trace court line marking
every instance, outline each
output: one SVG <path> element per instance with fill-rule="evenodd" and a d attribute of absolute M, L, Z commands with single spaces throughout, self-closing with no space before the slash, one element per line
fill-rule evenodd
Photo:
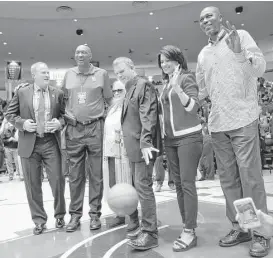
<path fill-rule="evenodd" d="M 30 235 L 20 236 L 22 237 L 17 237 L 1 241 L 0 240 L 0 244 L 3 244 L 11 242 L 18 240 L 19 240 L 30 237 L 35 236 L 34 234 L 28 234 Z M 55 228 L 47 228 L 44 232 L 43 234 L 45 234 L 49 232 L 57 231 L 57 232 L 61 229 Z M 90 219 L 86 219 L 81 221 L 81 225 L 86 223 L 90 221 Z M 112 214 L 108 215 L 106 215 L 101 218 L 106 218 L 111 217 L 114 215 Z M 104 223 L 102 223 L 102 225 L 107 225 Z M 15 232 L 14 234 L 16 234 Z"/>
<path fill-rule="evenodd" d="M 27 235 L 19 237 L 14 237 L 6 240 L 2 240 L 0 241 L 0 245 L 3 244 L 19 240 L 26 238 L 35 236 L 34 234 L 30 234 L 28 235 Z M 43 233 L 46 234 L 48 232 L 60 231 L 59 230 L 58 228 L 49 228 Z M 170 198 L 169 200 L 160 201 L 156 203 L 157 205 L 162 204 L 175 200 Z M 116 214 L 112 213 L 110 214 L 108 214 L 101 217 L 101 219 L 112 217 Z M 90 219 L 86 219 L 81 221 L 81 224 L 83 224 L 90 221 Z M 11 233 L 19 235 L 18 234 L 14 232 Z M 30 230 L 29 228 L 27 229 L 23 229 L 26 230 Z M 102 225 L 104 225 L 103 223 Z"/>
<path fill-rule="evenodd" d="M 129 241 L 129 239 L 125 239 L 119 242 L 115 245 L 110 248 L 105 254 L 103 257 L 104 258 L 110 258 L 115 251 L 121 246 L 127 242 Z M 168 227 L 169 227 L 169 225 L 166 225 L 159 227 L 158 230 Z"/>
<path fill-rule="evenodd" d="M 127 225 L 124 225 L 122 226 L 108 230 L 102 232 L 88 238 L 82 241 L 75 245 L 64 253 L 60 258 L 67 258 L 80 247 L 89 242 L 92 241 L 97 238 L 108 233 L 127 227 Z"/>

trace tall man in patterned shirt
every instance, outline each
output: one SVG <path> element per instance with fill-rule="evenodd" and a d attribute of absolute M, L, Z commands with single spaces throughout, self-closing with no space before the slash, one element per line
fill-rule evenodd
<path fill-rule="evenodd" d="M 243 232 L 236 220 L 236 212 L 232 202 L 245 197 L 251 197 L 257 208 L 267 213 L 266 195 L 261 170 L 261 163 L 258 130 L 258 119 L 259 113 L 256 82 L 258 77 L 262 76 L 266 67 L 264 56 L 249 33 L 243 30 L 238 30 L 227 21 L 227 26 L 223 26 L 223 18 L 218 8 L 214 7 L 206 7 L 200 14 L 200 28 L 209 38 L 208 45 L 203 48 L 199 54 L 196 73 L 197 80 L 200 90 L 200 100 L 209 95 L 212 103 L 208 124 L 211 134 L 222 188 L 226 199 L 226 212 L 228 219 L 232 222 L 233 228 L 230 233 L 220 240 L 219 245 L 223 247 L 229 247 L 251 240 L 251 234 Z M 250 251 L 250 256 L 261 257 L 268 255 L 271 240 L 258 231 L 254 231 Z"/>
<path fill-rule="evenodd" d="M 90 209 L 89 213 L 90 219 L 90 230 L 95 230 L 101 227 L 100 217 L 101 215 L 101 204 L 103 187 L 102 174 L 102 139 L 104 123 L 105 101 L 110 103 L 112 96 L 108 73 L 103 69 L 95 67 L 90 63 L 92 56 L 91 50 L 88 46 L 80 45 L 75 52 L 75 59 L 77 66 L 68 70 L 65 76 L 62 88 L 65 94 L 66 104 L 66 113 L 64 117 L 67 123 L 66 136 L 66 148 L 70 163 L 69 181 L 71 201 L 69 209 L 71 219 L 66 229 L 67 232 L 74 232 L 79 226 L 83 211 L 83 204 L 86 178 L 85 171 L 85 162 L 87 157 L 90 168 L 87 170 L 89 175 L 89 201 Z"/>

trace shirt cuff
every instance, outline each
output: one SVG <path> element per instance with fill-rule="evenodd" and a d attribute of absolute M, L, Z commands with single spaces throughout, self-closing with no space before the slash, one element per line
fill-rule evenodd
<path fill-rule="evenodd" d="M 247 59 L 245 49 L 241 49 L 243 50 L 239 53 L 234 53 L 236 59 L 239 63 L 243 63 L 249 61 L 247 62 L 251 63 L 250 60 Z"/>

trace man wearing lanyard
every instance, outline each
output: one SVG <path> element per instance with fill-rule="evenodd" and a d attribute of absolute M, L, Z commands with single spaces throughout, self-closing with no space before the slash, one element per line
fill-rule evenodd
<path fill-rule="evenodd" d="M 69 158 L 70 166 L 69 182 L 71 201 L 69 209 L 71 219 L 66 229 L 67 232 L 73 232 L 80 226 L 80 219 L 82 216 L 84 195 L 86 179 L 85 172 L 85 165 L 86 157 L 88 158 L 89 172 L 89 202 L 90 208 L 89 215 L 91 219 L 90 224 L 90 230 L 100 229 L 101 225 L 100 219 L 101 213 L 101 204 L 103 188 L 102 173 L 102 140 L 104 122 L 103 120 L 105 109 L 105 101 L 109 103 L 112 97 L 112 92 L 110 86 L 109 77 L 106 71 L 100 68 L 95 67 L 90 63 L 92 56 L 91 49 L 85 45 L 79 45 L 75 52 L 75 60 L 78 66 L 68 70 L 65 76 L 62 87 L 65 95 L 66 105 L 66 110 L 65 119 L 67 123 L 66 134 L 65 132 L 67 154 Z"/>
<path fill-rule="evenodd" d="M 244 232 L 236 220 L 236 213 L 233 202 L 244 197 L 251 197 L 257 208 L 267 213 L 266 195 L 261 170 L 261 162 L 258 129 L 258 122 L 259 112 L 256 81 L 258 77 L 262 76 L 266 67 L 264 56 L 249 33 L 244 30 L 238 30 L 227 21 L 227 27 L 222 26 L 223 18 L 218 8 L 214 7 L 207 7 L 200 13 L 200 26 L 202 30 L 209 38 L 209 44 L 203 48 L 198 57 L 196 76 L 200 91 L 200 99 L 210 96 L 212 106 L 208 121 L 209 131 L 211 132 L 212 142 L 215 153 L 221 185 L 226 199 L 226 213 L 233 226 L 231 231 L 218 242 L 221 247 L 229 247 L 251 240 L 250 232 Z M 256 257 L 262 257 L 268 255 L 270 244 L 270 238 L 257 229 L 253 232 L 249 255 Z"/>

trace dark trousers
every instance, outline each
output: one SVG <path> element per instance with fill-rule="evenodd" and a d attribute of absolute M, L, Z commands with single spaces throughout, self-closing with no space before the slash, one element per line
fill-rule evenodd
<path fill-rule="evenodd" d="M 224 132 L 211 133 L 213 146 L 215 153 L 220 181 L 226 200 L 226 212 L 227 216 L 231 222 L 237 224 L 235 219 L 236 213 L 233 203 L 236 200 L 247 197 L 251 197 L 253 200 L 257 209 L 261 209 L 262 211 L 267 213 L 266 195 L 263 178 L 262 177 L 261 164 L 260 149 L 258 131 L 258 119 L 252 123 L 244 127 L 235 130 Z"/>
<path fill-rule="evenodd" d="M 210 180 L 214 180 L 215 174 L 214 155 L 212 143 L 211 139 L 208 137 L 206 137 L 206 139 L 203 143 L 203 150 L 199 165 L 200 169 L 200 173 L 202 174 L 202 178 Z"/>
<path fill-rule="evenodd" d="M 153 172 L 153 162 L 150 161 L 150 164 L 148 165 L 144 162 L 140 162 L 136 163 L 131 161 L 130 164 L 132 170 L 133 184 L 138 194 L 139 199 L 142 213 L 142 223 L 141 228 L 143 232 L 147 232 L 151 234 L 158 234 L 157 223 L 156 203 L 154 194 L 152 186 L 153 186 L 152 174 Z M 130 216 L 130 220 L 134 221 L 138 220 L 138 214 L 137 210 Z"/>
<path fill-rule="evenodd" d="M 69 158 L 68 160 L 66 150 L 61 150 L 62 166 L 62 172 L 64 176 L 69 176 Z"/>
<path fill-rule="evenodd" d="M 116 184 L 115 171 L 115 158 L 113 157 L 108 157 L 109 174 L 109 186 L 110 188 L 114 186 Z"/>
<path fill-rule="evenodd" d="M 197 227 L 198 200 L 197 196 L 197 192 L 195 182 L 195 176 L 196 178 L 198 164 L 202 153 L 202 137 L 197 135 L 196 141 L 190 142 L 184 145 L 182 140 L 180 144 L 176 144 L 172 147 L 170 146 L 166 146 L 166 152 L 171 170 L 173 174 L 174 180 L 176 186 L 177 198 L 180 211 L 182 219 L 184 224 L 187 229 L 192 229 Z"/>
<path fill-rule="evenodd" d="M 101 203 L 103 191 L 102 170 L 102 143 L 103 121 L 99 120 L 88 125 L 83 125 L 78 123 L 75 127 L 68 125 L 66 133 L 66 146 L 70 167 L 69 181 L 71 201 L 69 211 L 72 217 L 82 217 L 84 196 L 86 179 L 86 171 L 88 171 L 89 181 L 89 204 L 90 208 L 89 215 L 91 217 L 101 217 Z M 86 158 L 87 158 L 89 169 L 86 169 Z"/>
<path fill-rule="evenodd" d="M 45 166 L 48 177 L 49 182 L 52 192 L 54 199 L 54 214 L 55 218 L 63 218 L 66 212 L 65 209 L 65 204 L 64 193 L 65 183 L 64 178 L 62 174 L 61 163 L 61 157 L 60 150 L 58 144 L 54 135 L 52 135 L 42 138 L 36 138 L 36 140 L 33 152 L 29 158 L 25 158 L 21 157 L 22 165 L 27 196 L 33 222 L 36 224 L 46 223 L 47 219 L 47 215 L 44 209 L 43 202 L 42 186 L 41 175 L 42 171 L 41 167 L 43 162 Z"/>
<path fill-rule="evenodd" d="M 163 185 L 163 184 L 165 177 L 165 172 L 166 172 L 163 165 L 163 160 L 162 156 L 158 156 L 156 162 L 157 162 L 161 163 L 156 166 L 154 166 L 155 172 L 155 181 L 161 185 Z M 168 185 L 174 184 L 173 176 L 171 172 L 170 165 L 169 167 L 169 163 L 167 160 L 168 181 Z"/>

